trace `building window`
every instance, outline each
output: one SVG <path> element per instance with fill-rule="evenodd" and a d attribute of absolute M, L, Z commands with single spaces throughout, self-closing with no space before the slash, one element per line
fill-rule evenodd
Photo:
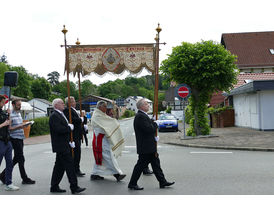
<path fill-rule="evenodd" d="M 274 54 L 274 49 L 269 49 L 270 52 L 273 56 Z"/>

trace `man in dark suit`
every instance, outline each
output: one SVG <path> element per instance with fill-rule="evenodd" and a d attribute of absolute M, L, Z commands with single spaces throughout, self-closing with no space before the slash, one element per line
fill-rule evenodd
<path fill-rule="evenodd" d="M 74 97 L 72 96 L 70 96 L 70 100 L 71 112 L 72 123 L 74 126 L 73 135 L 73 139 L 75 143 L 74 154 L 74 166 L 76 174 L 79 177 L 81 177 L 85 175 L 85 173 L 81 172 L 80 168 L 81 152 L 81 142 L 83 133 L 82 126 L 83 121 L 84 123 L 84 118 L 79 116 L 75 108 L 76 106 L 76 102 Z M 67 99 L 66 97 L 65 102 L 67 107 L 65 108 L 64 113 L 67 119 L 69 120 L 68 97 Z"/>
<path fill-rule="evenodd" d="M 74 148 L 75 146 L 74 142 L 70 142 L 70 132 L 74 129 L 72 124 L 69 124 L 67 119 L 63 113 L 64 107 L 64 103 L 62 99 L 57 98 L 53 100 L 53 104 L 54 110 L 49 119 L 50 133 L 51 137 L 52 149 L 56 154 L 56 159 L 52 175 L 50 192 L 57 193 L 63 193 L 67 191 L 59 188 L 59 184 L 61 181 L 65 171 L 67 175 L 69 181 L 72 194 L 76 194 L 82 192 L 87 188 L 81 188 L 78 186 L 77 177 L 74 168 L 73 160 L 71 152 L 71 148 Z"/>
<path fill-rule="evenodd" d="M 157 152 L 157 146 L 156 144 L 157 138 L 155 138 L 155 134 L 157 129 L 157 125 L 154 121 L 150 119 L 147 113 L 149 110 L 149 105 L 145 99 L 142 99 L 137 102 L 136 107 L 137 105 L 138 112 L 135 117 L 134 122 L 134 127 L 136 138 L 137 146 L 138 160 L 134 168 L 128 187 L 129 189 L 138 190 L 143 190 L 143 188 L 138 186 L 137 182 L 142 172 L 147 166 L 150 162 L 151 163 L 153 171 L 159 183 L 160 188 L 164 188 L 167 186 L 171 186 L 176 182 L 169 182 L 166 180 L 160 165 L 160 161 L 159 156 Z"/>

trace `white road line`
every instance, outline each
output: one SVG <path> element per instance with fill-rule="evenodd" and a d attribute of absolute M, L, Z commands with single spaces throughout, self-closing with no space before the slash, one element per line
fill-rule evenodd
<path fill-rule="evenodd" d="M 136 146 L 125 146 L 125 148 L 136 148 Z M 163 148 L 165 146 L 158 145 L 157 148 Z M 165 147 L 167 147 L 166 145 Z"/>
<path fill-rule="evenodd" d="M 192 154 L 233 154 L 233 152 L 203 152 L 197 151 L 199 152 L 189 152 Z"/>

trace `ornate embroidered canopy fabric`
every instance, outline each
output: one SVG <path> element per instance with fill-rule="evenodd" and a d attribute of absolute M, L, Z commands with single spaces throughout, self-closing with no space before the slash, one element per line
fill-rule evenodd
<path fill-rule="evenodd" d="M 154 44 L 130 44 L 126 45 L 88 45 L 70 46 L 68 49 L 68 59 L 70 71 L 75 74 L 78 70 L 84 75 L 90 74 L 92 72 L 102 75 L 107 72 L 111 72 L 117 74 L 121 74 L 125 69 L 132 73 L 138 73 L 144 68 L 153 73 L 154 73 L 155 49 Z"/>

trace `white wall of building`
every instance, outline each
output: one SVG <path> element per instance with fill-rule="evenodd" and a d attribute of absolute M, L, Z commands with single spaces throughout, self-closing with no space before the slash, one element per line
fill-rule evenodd
<path fill-rule="evenodd" d="M 259 92 L 261 101 L 260 103 L 261 119 L 261 126 L 262 130 L 273 130 L 274 128 L 274 90 L 269 90 L 271 91 L 261 91 L 260 94 Z"/>
<path fill-rule="evenodd" d="M 233 95 L 233 101 L 235 113 L 235 126 L 251 128 L 261 130 L 273 130 L 274 128 L 274 91 L 273 90 L 269 91 L 260 91 L 255 93 L 245 94 Z"/>
<path fill-rule="evenodd" d="M 126 101 L 126 108 L 129 110 L 131 110 L 135 112 L 136 114 L 138 110 L 138 108 L 137 110 L 136 104 L 139 100 L 143 98 L 144 97 L 138 96 L 136 97 L 138 98 L 134 98 L 133 96 L 131 96 L 127 98 Z M 148 113 L 152 113 L 153 109 L 153 105 L 151 100 L 145 98 L 148 103 L 150 106 L 150 111 L 149 109 Z"/>
<path fill-rule="evenodd" d="M 43 111 L 47 113 L 47 108 L 52 105 L 47 104 L 36 99 L 33 99 L 27 102 L 30 104 L 30 105 L 36 107 L 34 108 L 38 108 L 38 109 Z"/>

